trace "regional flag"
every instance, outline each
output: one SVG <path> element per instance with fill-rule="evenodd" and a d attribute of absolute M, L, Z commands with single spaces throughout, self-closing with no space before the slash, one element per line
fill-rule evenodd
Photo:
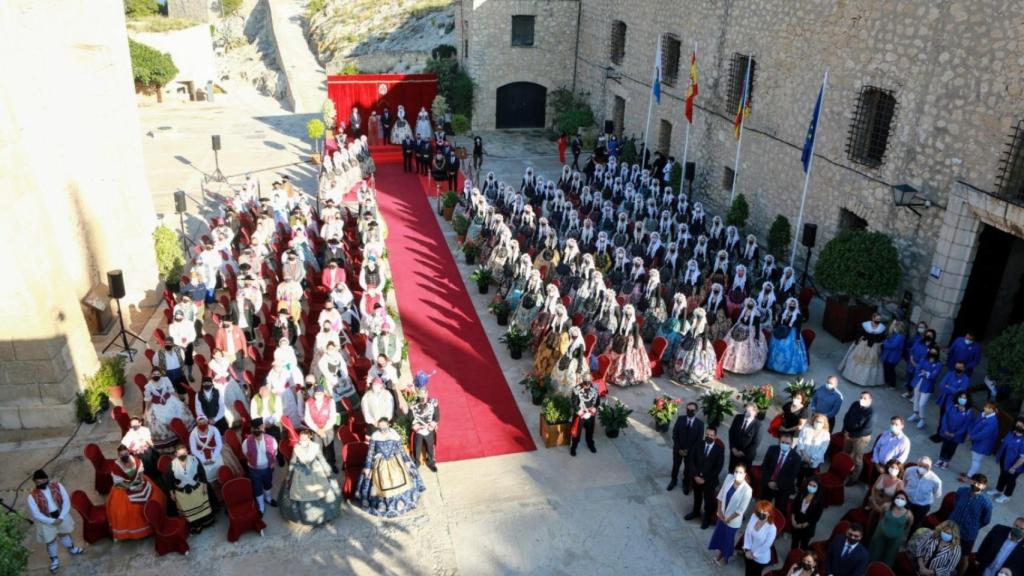
<path fill-rule="evenodd" d="M 696 52 L 694 51 L 691 58 L 690 73 L 690 85 L 687 93 L 685 105 L 685 116 L 689 123 L 693 124 L 693 112 L 694 100 L 699 93 L 696 57 Z"/>
<path fill-rule="evenodd" d="M 654 69 L 654 76 L 652 86 L 652 93 L 655 100 L 660 106 L 662 69 L 662 50 L 660 36 L 659 38 Z"/>
<path fill-rule="evenodd" d="M 743 125 L 746 119 L 750 115 L 751 111 L 749 100 L 750 65 L 748 60 L 747 71 L 744 83 L 742 96 L 738 108 L 734 122 L 734 129 L 735 137 L 739 140 Z"/>
<path fill-rule="evenodd" d="M 809 171 L 815 145 L 816 133 L 823 101 L 825 90 L 825 82 L 827 82 L 827 74 L 826 78 L 823 82 L 818 95 L 811 120 L 808 128 L 802 153 L 801 159 L 805 173 Z"/>

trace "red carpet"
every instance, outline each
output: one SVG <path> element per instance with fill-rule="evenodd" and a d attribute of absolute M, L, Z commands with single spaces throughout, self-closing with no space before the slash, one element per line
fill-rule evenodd
<path fill-rule="evenodd" d="M 402 171 L 402 165 L 378 161 L 376 179 L 378 204 L 389 231 L 387 246 L 404 334 L 409 343 L 409 361 L 413 371 L 436 372 L 428 385 L 432 395 L 438 399 L 441 413 L 437 445 L 438 461 L 453 461 L 534 450 L 535 446 L 462 282 L 458 270 L 434 215 L 434 204 L 427 199 L 425 192 L 433 193 L 433 185 L 424 177 Z"/>

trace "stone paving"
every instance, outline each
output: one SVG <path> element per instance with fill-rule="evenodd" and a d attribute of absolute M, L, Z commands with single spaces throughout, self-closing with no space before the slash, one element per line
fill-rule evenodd
<path fill-rule="evenodd" d="M 683 520 L 691 501 L 679 491 L 665 492 L 670 466 L 670 437 L 655 431 L 645 409 L 658 392 L 693 400 L 700 391 L 658 378 L 652 385 L 623 390 L 614 388 L 610 393 L 635 409 L 630 427 L 615 441 L 597 432 L 597 455 L 583 451 L 574 459 L 562 448 L 443 464 L 436 475 L 424 470 L 427 489 L 418 511 L 398 520 L 378 520 L 347 504 L 336 522 L 315 530 L 289 525 L 271 510 L 264 538 L 249 534 L 235 544 L 226 543 L 226 520 L 190 540 L 192 555 L 155 557 L 151 541 L 114 543 L 108 540 L 89 547 L 86 557 L 63 559 L 66 574 L 132 574 L 138 576 L 194 572 L 212 576 L 260 573 L 309 573 L 314 570 L 360 574 L 517 574 L 668 573 L 686 566 L 686 574 L 739 574 L 740 564 L 717 568 L 705 549 L 711 533 Z M 221 168 L 232 174 L 295 162 L 309 150 L 301 140 L 302 116 L 291 116 L 238 100 L 202 108 L 143 110 L 144 129 L 173 121 L 179 136 L 145 141 L 146 156 L 158 211 L 173 207 L 168 194 L 201 178 L 194 169 L 171 158 L 180 154 L 206 170 L 213 163 L 205 129 L 220 129 L 230 144 L 221 156 Z M 67 436 L 33 434 L 0 442 L 0 495 L 10 504 L 13 489 L 36 468 L 44 465 L 72 490 L 84 489 L 96 503 L 101 500 L 91 489 L 92 468 L 81 456 L 85 443 L 98 442 L 110 455 L 120 436 L 115 424 L 106 418 L 99 425 L 83 426 L 60 453 Z M 543 176 L 554 177 L 558 170 L 556 145 L 531 133 L 484 133 L 485 145 L 491 152 L 483 168 L 517 183 L 526 165 L 533 165 Z M 833 372 L 846 348 L 821 330 L 822 303 L 813 302 L 810 326 L 819 333 L 811 352 L 810 377 L 820 382 Z M 539 447 L 538 410 L 517 383 L 530 367 L 530 359 L 512 361 L 503 347 L 495 350 L 509 384 Z M 456 258 L 492 347 L 503 330 L 485 310 L 491 296 L 480 295 L 467 279 L 471 269 Z M 890 390 L 875 390 L 880 424 L 893 414 L 909 414 L 909 403 Z M 722 385 L 738 389 L 747 384 L 784 384 L 786 379 L 767 372 L 747 377 L 728 376 Z M 955 474 L 967 468 L 969 452 L 962 448 L 949 471 L 939 471 L 948 491 L 957 487 Z M 938 452 L 922 431 L 910 429 L 914 457 Z M 42 548 L 30 537 L 33 552 L 29 574 L 45 574 L 47 562 Z M 995 507 L 994 522 L 1009 523 L 1021 507 L 1015 501 Z M 819 526 L 819 539 L 827 534 L 844 509 L 828 509 Z M 282 169 L 305 178 L 301 182 L 309 189 L 310 166 L 299 163 Z M 864 486 L 846 490 L 850 505 L 864 497 Z M 858 390 L 845 382 L 840 385 L 849 405 Z M 125 402 L 138 407 L 138 391 L 130 385 Z M 453 252 L 456 240 L 447 223 L 440 222 Z M 988 459 L 983 471 L 995 480 L 995 464 Z M 16 506 L 25 506 L 22 493 Z"/>

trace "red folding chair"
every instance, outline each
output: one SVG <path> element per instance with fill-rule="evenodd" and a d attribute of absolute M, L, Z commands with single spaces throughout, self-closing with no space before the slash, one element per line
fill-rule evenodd
<path fill-rule="evenodd" d="M 81 490 L 76 490 L 71 495 L 71 505 L 81 517 L 83 522 L 83 538 L 87 543 L 92 544 L 102 539 L 112 537 L 105 506 L 97 506 L 93 504 L 86 493 Z"/>
<path fill-rule="evenodd" d="M 166 342 L 166 336 L 164 332 L 159 328 L 153 330 L 152 336 L 155 341 L 157 345 L 157 349 L 164 349 Z"/>
<path fill-rule="evenodd" d="M 177 437 L 179 441 L 186 446 L 189 446 L 190 442 L 190 434 L 188 429 L 182 420 L 178 418 L 173 418 L 170 423 L 170 427 Z"/>
<path fill-rule="evenodd" d="M 868 565 L 865 576 L 895 576 L 894 571 L 886 564 L 882 562 L 876 561 Z"/>
<path fill-rule="evenodd" d="M 111 411 L 112 419 L 120 426 L 122 438 L 125 435 L 130 427 L 130 417 L 122 406 L 114 406 Z"/>
<path fill-rule="evenodd" d="M 853 459 L 847 454 L 843 452 L 838 452 L 831 457 L 829 468 L 827 472 L 818 476 L 818 480 L 821 487 L 826 506 L 841 506 L 845 500 L 845 485 L 855 465 Z"/>
<path fill-rule="evenodd" d="M 105 457 L 101 449 L 96 443 L 90 443 L 85 446 L 84 451 L 84 455 L 92 464 L 94 468 L 94 489 L 101 495 L 107 495 L 111 490 L 113 483 L 110 471 L 114 461 Z"/>
<path fill-rule="evenodd" d="M 585 356 L 588 362 L 590 361 L 590 358 L 597 340 L 596 335 L 592 334 L 587 334 L 584 336 L 585 348 Z"/>
<path fill-rule="evenodd" d="M 155 364 L 154 360 L 156 353 L 153 349 L 149 348 L 145 348 L 144 354 L 148 361 L 150 362 L 151 366 Z"/>
<path fill-rule="evenodd" d="M 794 548 L 788 553 L 781 569 L 765 573 L 768 576 L 784 576 L 789 573 L 790 568 L 800 561 L 807 552 L 804 551 L 798 548 Z"/>
<path fill-rule="evenodd" d="M 243 469 L 247 469 L 247 462 L 242 447 L 241 441 L 234 429 L 229 429 L 223 436 L 226 446 L 230 449 L 237 459 L 242 465 Z"/>
<path fill-rule="evenodd" d="M 813 542 L 810 545 L 810 550 L 815 553 L 821 566 L 826 565 L 828 546 L 832 539 L 841 534 L 845 534 L 851 524 L 843 519 L 834 526 L 830 535 L 827 539 Z"/>
<path fill-rule="evenodd" d="M 194 365 L 199 369 L 200 375 L 204 378 L 209 377 L 209 369 L 207 361 L 205 357 L 201 354 L 196 353 L 193 357 Z"/>
<path fill-rule="evenodd" d="M 217 480 L 222 488 L 228 482 L 232 480 L 236 477 L 233 471 L 227 466 L 222 466 L 218 469 L 217 476 Z"/>
<path fill-rule="evenodd" d="M 157 461 L 157 469 L 161 476 L 164 476 L 170 472 L 173 458 L 169 455 L 165 454 L 159 457 Z"/>
<path fill-rule="evenodd" d="M 581 313 L 573 314 L 572 319 L 573 325 L 577 327 L 581 326 L 584 320 L 584 315 Z"/>
<path fill-rule="evenodd" d="M 237 542 L 241 535 L 248 531 L 257 531 L 262 538 L 266 526 L 261 517 L 255 502 L 251 482 L 242 478 L 236 478 L 222 484 L 222 495 L 229 519 L 228 542 Z"/>
<path fill-rule="evenodd" d="M 929 514 L 925 519 L 925 523 L 929 528 L 933 529 L 942 522 L 948 519 L 952 512 L 955 505 L 956 496 L 956 492 L 949 492 L 944 496 L 939 508 L 936 512 Z"/>
<path fill-rule="evenodd" d="M 368 451 L 368 444 L 365 442 L 353 442 L 342 445 L 341 454 L 343 465 L 344 481 L 342 489 L 344 497 L 348 500 L 354 499 L 358 480 L 362 473 Z"/>
<path fill-rule="evenodd" d="M 592 379 L 593 385 L 597 387 L 601 396 L 604 396 L 608 394 L 608 386 L 606 380 L 607 373 L 610 367 L 611 362 L 611 358 L 604 354 L 598 355 L 598 368 L 596 372 L 592 372 Z"/>
<path fill-rule="evenodd" d="M 147 520 L 154 527 L 154 543 L 157 554 L 162 556 L 170 552 L 177 552 L 187 556 L 189 552 L 188 538 L 189 530 L 187 521 L 179 517 L 167 517 L 164 509 L 159 502 L 151 499 L 145 504 L 144 513 Z"/>
<path fill-rule="evenodd" d="M 137 386 L 139 390 L 142 395 L 143 399 L 145 398 L 145 388 L 148 382 L 148 377 L 144 374 L 136 374 L 133 378 L 133 383 Z"/>
<path fill-rule="evenodd" d="M 816 332 L 810 328 L 806 328 L 801 331 L 801 336 L 803 340 L 807 354 L 808 354 L 808 360 L 810 357 L 809 352 L 814 341 L 816 337 Z"/>
<path fill-rule="evenodd" d="M 358 442 L 362 440 L 350 429 L 346 427 L 339 427 L 337 431 L 337 436 L 342 446 L 354 442 Z"/>
<path fill-rule="evenodd" d="M 251 417 L 249 413 L 248 408 L 242 400 L 236 400 L 234 403 L 235 410 L 239 415 L 241 419 L 241 425 L 242 437 L 248 436 L 250 429 Z"/>
<path fill-rule="evenodd" d="M 716 368 L 715 375 L 718 380 L 722 379 L 724 370 L 723 367 L 725 352 L 728 344 L 723 340 L 719 339 L 713 342 L 713 348 L 715 352 L 717 361 L 716 362 Z"/>
<path fill-rule="evenodd" d="M 661 376 L 663 372 L 661 358 L 668 344 L 667 339 L 659 336 L 653 340 L 650 351 L 648 353 L 648 359 L 650 363 L 651 370 L 654 377 Z"/>

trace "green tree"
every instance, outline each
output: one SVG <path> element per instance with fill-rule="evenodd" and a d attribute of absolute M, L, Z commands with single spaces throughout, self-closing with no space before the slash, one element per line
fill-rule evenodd
<path fill-rule="evenodd" d="M 224 11 L 224 15 L 233 15 L 237 13 L 242 6 L 243 0 L 221 0 L 221 5 Z"/>
<path fill-rule="evenodd" d="M 1006 328 L 995 338 L 989 343 L 985 354 L 988 364 L 987 374 L 1000 385 L 1008 385 L 1017 397 L 1024 396 L 1024 324 L 1015 324 Z"/>
<path fill-rule="evenodd" d="M 594 124 L 595 118 L 592 110 L 586 100 L 587 94 L 576 94 L 563 86 L 550 93 L 551 105 L 554 113 L 553 118 L 555 129 L 559 132 L 574 135 L 582 128 L 588 128 Z"/>
<path fill-rule="evenodd" d="M 744 228 L 749 217 L 749 206 L 743 194 L 738 194 L 733 201 L 727 214 L 725 222 L 729 225 L 733 225 L 740 229 Z"/>
<path fill-rule="evenodd" d="M 314 148 L 315 152 L 319 152 L 320 148 L 319 149 L 320 139 L 325 135 L 325 126 L 323 121 L 318 118 L 312 118 L 307 124 L 307 134 L 314 143 Z"/>
<path fill-rule="evenodd" d="M 153 233 L 153 237 L 159 277 L 166 281 L 174 282 L 179 279 L 184 268 L 185 260 L 182 245 L 176 232 L 165 225 L 159 225 Z"/>
<path fill-rule="evenodd" d="M 154 15 L 159 13 L 160 7 L 157 0 L 123 0 L 125 15 L 132 17 L 140 17 Z"/>
<path fill-rule="evenodd" d="M 161 88 L 172 80 L 179 73 L 169 54 L 161 52 L 147 45 L 129 39 L 129 47 L 134 79 L 137 85 L 150 88 L 156 88 L 158 101 L 162 101 Z"/>
<path fill-rule="evenodd" d="M 0 510 L 0 576 L 19 576 L 25 572 L 30 552 L 24 544 L 26 527 L 26 520 L 19 512 L 11 513 Z"/>
<path fill-rule="evenodd" d="M 679 195 L 682 191 L 682 185 L 683 167 L 681 163 L 675 162 L 670 173 L 670 177 L 669 184 L 672 189 L 674 194 Z"/>
<path fill-rule="evenodd" d="M 815 279 L 827 290 L 860 299 L 889 297 L 900 287 L 901 271 L 899 255 L 891 239 L 881 232 L 870 232 L 862 230 L 849 230 L 842 232 L 827 243 L 819 255 L 815 268 Z"/>
<path fill-rule="evenodd" d="M 791 225 L 788 219 L 782 215 L 777 215 L 770 228 L 768 234 L 768 248 L 769 252 L 779 259 L 784 259 L 788 258 L 793 238 Z"/>
<path fill-rule="evenodd" d="M 454 57 L 445 57 L 428 59 L 425 69 L 426 73 L 434 74 L 437 78 L 439 95 L 443 96 L 454 114 L 462 114 L 471 120 L 475 88 L 472 80 L 465 71 L 460 68 L 457 61 Z"/>

